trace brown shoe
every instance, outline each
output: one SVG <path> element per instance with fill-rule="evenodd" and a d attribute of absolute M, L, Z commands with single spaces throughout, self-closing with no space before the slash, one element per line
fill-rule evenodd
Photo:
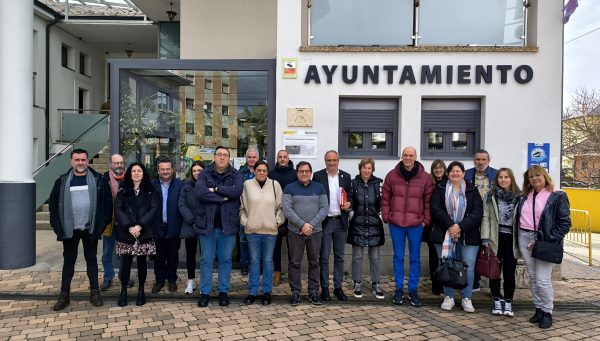
<path fill-rule="evenodd" d="M 159 293 L 162 289 L 164 287 L 164 283 L 155 283 L 151 290 L 152 293 L 155 294 Z"/>
<path fill-rule="evenodd" d="M 93 306 L 98 307 L 103 305 L 103 300 L 100 294 L 100 290 L 98 289 L 92 289 L 91 291 L 90 298 L 90 302 L 91 302 Z"/>
<path fill-rule="evenodd" d="M 59 299 L 58 300 L 55 304 L 52 309 L 55 311 L 59 311 L 65 309 L 70 303 L 69 292 L 67 291 L 61 291 L 59 295 Z"/>
<path fill-rule="evenodd" d="M 175 282 L 173 282 L 168 284 L 168 288 L 169 292 L 171 292 L 172 293 L 177 291 L 177 286 Z"/>
<path fill-rule="evenodd" d="M 273 282 L 273 286 L 276 287 L 280 285 L 281 281 L 281 272 L 277 271 L 275 273 L 274 271 Z"/>

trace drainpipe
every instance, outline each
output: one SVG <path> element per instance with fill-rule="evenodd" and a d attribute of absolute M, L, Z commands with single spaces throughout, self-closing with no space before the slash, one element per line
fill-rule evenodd
<path fill-rule="evenodd" d="M 56 16 L 53 21 L 46 25 L 45 48 L 45 71 L 46 75 L 45 80 L 45 141 L 45 160 L 48 160 L 50 157 L 50 129 L 49 125 L 50 117 L 50 90 L 49 92 L 50 84 L 50 28 L 59 22 L 60 22 L 60 17 Z"/>

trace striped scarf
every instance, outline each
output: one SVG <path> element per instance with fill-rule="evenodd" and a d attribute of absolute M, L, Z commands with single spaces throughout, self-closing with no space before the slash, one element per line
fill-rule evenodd
<path fill-rule="evenodd" d="M 445 193 L 445 200 L 446 210 L 454 222 L 455 223 L 459 223 L 464 217 L 467 203 L 465 194 L 466 186 L 466 182 L 463 180 L 460 187 L 460 192 L 456 193 L 450 181 L 447 181 Z M 447 230 L 442 245 L 442 258 L 450 256 L 456 241 L 452 239 L 448 231 Z"/>

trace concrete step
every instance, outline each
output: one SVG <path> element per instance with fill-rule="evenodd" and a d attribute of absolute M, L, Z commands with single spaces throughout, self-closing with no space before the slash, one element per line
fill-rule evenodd
<path fill-rule="evenodd" d="M 36 230 L 52 230 L 52 228 L 49 221 L 36 220 Z"/>
<path fill-rule="evenodd" d="M 49 212 L 45 211 L 47 212 L 37 212 L 36 215 L 36 221 L 49 221 L 50 217 Z"/>
<path fill-rule="evenodd" d="M 47 204 L 43 204 L 38 210 L 38 212 L 49 212 L 49 205 Z"/>

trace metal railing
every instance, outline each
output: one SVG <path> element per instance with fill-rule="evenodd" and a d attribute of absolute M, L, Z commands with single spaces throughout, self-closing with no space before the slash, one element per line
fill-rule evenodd
<path fill-rule="evenodd" d="M 588 210 L 570 209 L 571 217 L 571 228 L 565 239 L 573 243 L 586 247 L 588 251 L 588 264 L 592 267 L 592 239 L 591 218 Z"/>
<path fill-rule="evenodd" d="M 100 151 L 108 144 L 109 134 L 109 115 L 105 114 L 87 113 L 80 114 L 78 110 L 77 111 L 65 112 L 61 113 L 62 122 L 61 137 L 61 141 L 67 144 L 57 153 L 37 168 L 34 172 L 34 179 L 36 182 L 36 207 L 40 206 L 48 199 L 55 180 L 69 169 L 70 165 L 70 159 L 69 150 L 75 148 L 81 148 L 88 151 L 91 158 Z"/>

